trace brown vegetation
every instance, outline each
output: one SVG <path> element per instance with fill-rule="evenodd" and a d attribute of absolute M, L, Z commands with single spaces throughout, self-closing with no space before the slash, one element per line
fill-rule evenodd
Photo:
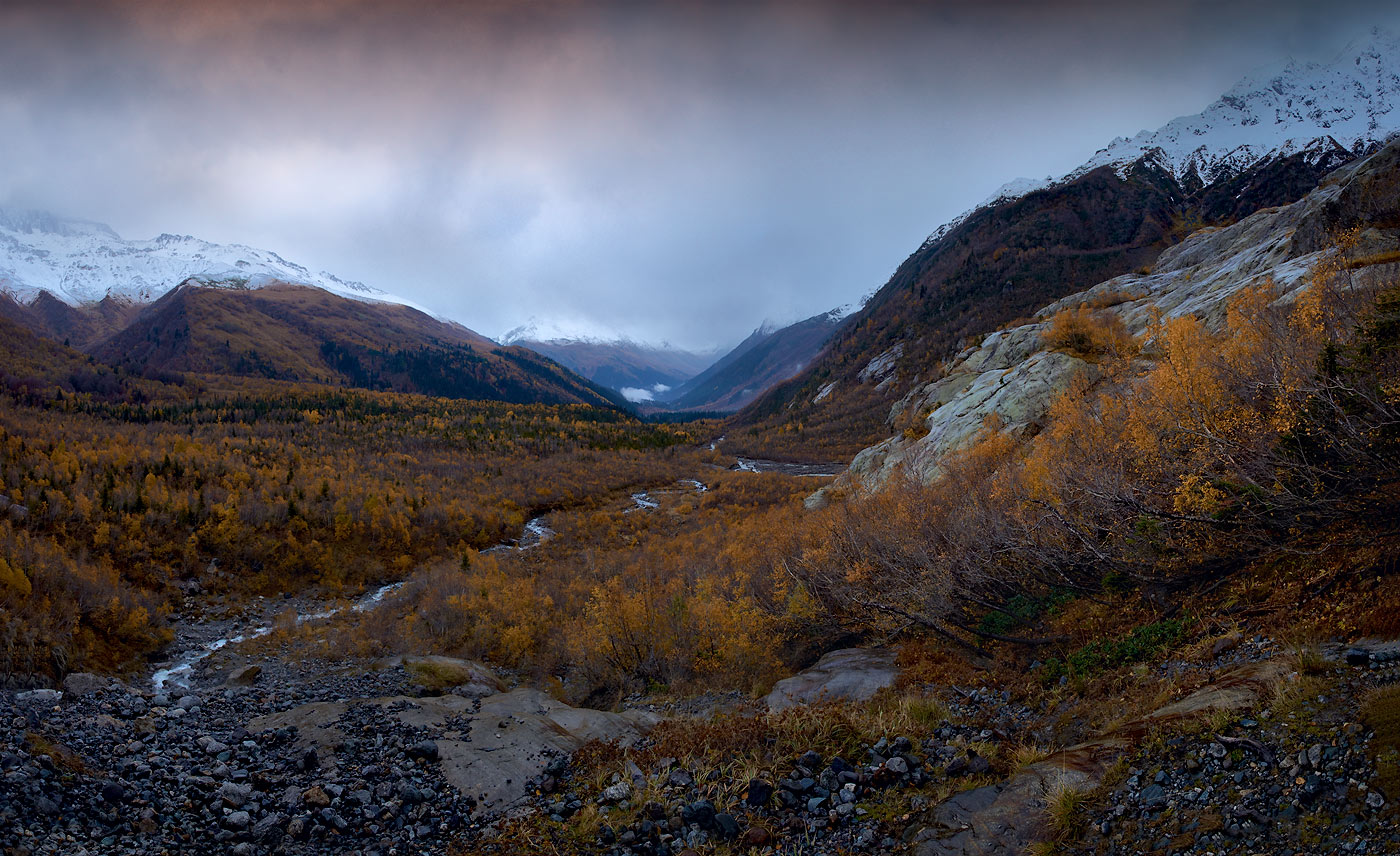
<path fill-rule="evenodd" d="M 909 482 L 831 510 L 799 561 L 805 577 L 824 603 L 886 630 L 915 626 L 964 644 L 1001 636 L 983 621 L 988 612 L 1015 619 L 1007 604 L 1015 598 L 1045 598 L 1055 591 L 1092 594 L 1125 585 L 1139 586 L 1151 599 L 1192 581 L 1213 579 L 1253 557 L 1272 553 L 1332 520 L 1361 518 L 1384 530 L 1396 520 L 1390 495 L 1400 419 L 1395 383 L 1395 317 L 1400 285 L 1389 283 L 1362 291 L 1349 279 L 1344 235 L 1341 249 L 1315 271 L 1313 283 L 1291 306 L 1279 306 L 1269 283 L 1246 290 L 1231 302 L 1225 329 L 1214 333 L 1194 317 L 1162 319 L 1147 334 L 1145 369 L 1121 360 L 1111 363 L 1101 386 L 1075 385 L 1055 404 L 1044 431 L 1024 444 L 996 432 L 943 464 L 947 475 L 929 486 Z M 1087 311 L 1068 311 L 1059 317 L 1051 335 L 1082 352 L 1099 350 L 1110 337 Z"/>
<path fill-rule="evenodd" d="M 117 384 L 113 396 L 69 392 L 41 380 L 0 398 L 0 491 L 11 504 L 0 517 L 0 671 L 62 673 L 70 669 L 108 670 L 164 641 L 162 614 L 181 580 L 220 592 L 277 593 L 316 587 L 330 594 L 408 575 L 415 568 L 482 549 L 517 534 L 526 518 L 543 510 L 585 504 L 627 488 L 692 474 L 698 454 L 674 449 L 699 440 L 682 426 L 646 426 L 618 412 L 579 405 L 553 406 L 460 401 L 206 377 L 195 399 L 191 389 L 144 381 L 137 386 Z"/>
<path fill-rule="evenodd" d="M 1092 310 L 1083 304 L 1074 308 L 1061 310 L 1052 318 L 1050 326 L 1043 336 L 1047 346 L 1090 361 L 1097 361 L 1104 358 L 1121 358 L 1131 356 L 1135 350 L 1133 338 L 1117 315 L 1109 312 Z"/>

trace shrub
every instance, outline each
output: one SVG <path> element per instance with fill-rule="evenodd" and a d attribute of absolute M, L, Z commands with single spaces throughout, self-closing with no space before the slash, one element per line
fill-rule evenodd
<path fill-rule="evenodd" d="M 1107 670 L 1149 659 L 1164 650 L 1181 642 L 1194 621 L 1189 615 L 1176 619 L 1170 619 L 1136 628 L 1125 638 L 1114 640 L 1097 640 L 1073 652 L 1063 660 L 1054 659 L 1047 661 L 1042 670 L 1042 680 L 1049 681 L 1064 675 L 1075 678 L 1086 678 Z"/>
<path fill-rule="evenodd" d="M 1050 325 L 1043 335 L 1043 340 L 1048 347 L 1085 359 L 1093 360 L 1106 356 L 1128 356 L 1133 350 L 1133 339 L 1119 317 L 1112 312 L 1094 311 L 1082 305 L 1075 308 L 1061 310 L 1051 320 Z"/>

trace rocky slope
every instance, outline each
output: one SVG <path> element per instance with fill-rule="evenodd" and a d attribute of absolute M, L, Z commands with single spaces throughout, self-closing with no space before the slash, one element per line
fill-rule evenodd
<path fill-rule="evenodd" d="M 1115 277 L 1041 308 L 1028 323 L 1001 329 L 951 358 L 933 379 L 917 386 L 891 406 L 890 421 L 906 420 L 912 428 L 859 453 L 851 463 L 850 478 L 870 488 L 885 483 L 901 465 L 926 482 L 938 476 L 941 458 L 970 444 L 992 417 L 1007 432 L 1033 431 L 1052 403 L 1076 375 L 1097 378 L 1097 366 L 1084 356 L 1057 349 L 1045 338 L 1057 312 L 1082 307 L 1118 318 L 1129 333 L 1142 334 L 1153 317 L 1199 316 L 1212 326 L 1222 324 L 1227 302 L 1244 287 L 1270 280 L 1277 285 L 1280 300 L 1286 302 L 1310 282 L 1307 275 L 1323 253 L 1328 234 L 1340 228 L 1361 227 L 1359 244 L 1352 252 L 1357 259 L 1388 259 L 1400 246 L 1400 235 L 1387 212 L 1400 191 L 1400 145 L 1392 145 L 1375 155 L 1329 175 L 1315 191 L 1293 205 L 1263 210 L 1231 226 L 1201 230 L 1163 253 L 1149 269 Z M 898 353 L 897 349 L 871 360 L 862 371 L 863 378 L 878 378 L 889 372 Z"/>

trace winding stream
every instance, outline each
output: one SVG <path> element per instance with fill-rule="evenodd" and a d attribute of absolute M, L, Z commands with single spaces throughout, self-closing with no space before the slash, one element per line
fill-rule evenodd
<path fill-rule="evenodd" d="M 262 637 L 272 633 L 272 624 L 263 624 L 239 633 L 210 640 L 179 655 L 170 665 L 155 671 L 152 676 L 152 682 L 157 692 L 171 687 L 188 688 L 195 665 L 215 652 L 227 646 Z M 404 580 L 379 587 L 347 606 L 336 607 L 309 613 L 299 613 L 295 619 L 296 624 L 327 619 L 348 610 L 352 612 L 362 613 L 374 608 L 388 595 L 396 591 L 404 585 Z"/>
<path fill-rule="evenodd" d="M 176 656 L 168 665 L 156 670 L 152 676 L 152 683 L 158 692 L 174 688 L 188 689 L 196 665 L 214 653 L 226 647 L 268 635 L 273 629 L 272 623 L 263 623 L 245 630 L 195 644 Z M 349 604 L 295 615 L 296 624 L 325 620 L 345 612 L 363 613 L 375 608 L 389 595 L 403 587 L 405 580 L 381 586 Z M 544 516 L 539 516 L 526 521 L 519 538 L 489 548 L 485 553 L 526 551 L 540 545 L 558 534 L 544 523 Z M 778 471 L 795 475 L 830 476 L 835 474 L 817 470 L 829 469 L 829 465 L 807 465 L 738 458 L 735 468 L 741 471 L 756 472 Z M 652 511 L 660 508 L 660 503 L 643 490 L 629 495 L 635 505 L 626 511 Z M 681 483 L 691 486 L 698 493 L 708 492 L 708 486 L 696 479 L 682 479 Z"/>

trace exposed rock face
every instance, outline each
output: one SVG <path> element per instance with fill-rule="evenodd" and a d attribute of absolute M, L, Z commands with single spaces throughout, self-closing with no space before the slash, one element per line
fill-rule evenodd
<path fill-rule="evenodd" d="M 892 686 L 898 674 L 895 650 L 880 648 L 852 648 L 833 651 L 825 655 L 813 666 L 791 677 L 778 682 L 765 700 L 770 710 L 775 712 L 796 706 L 826 701 L 867 699 L 880 689 Z"/>
<path fill-rule="evenodd" d="M 948 453 L 968 447 L 993 418 L 1005 432 L 1022 432 L 1041 418 L 1078 372 L 1095 373 L 1093 366 L 1071 355 L 1050 351 L 1036 351 L 1015 365 L 1003 366 L 979 352 L 973 353 L 981 367 L 962 370 L 926 387 L 929 391 L 919 406 L 932 410 L 924 421 L 929 433 L 917 441 L 898 436 L 859 453 L 851 464 L 851 473 L 871 488 L 884 484 L 898 467 L 906 463 L 926 482 L 940 473 L 939 463 Z M 1007 331 L 1015 339 L 1027 339 L 1025 332 L 1039 334 L 1040 324 Z"/>
<path fill-rule="evenodd" d="M 1121 275 L 1043 307 L 1030 323 L 989 334 L 981 343 L 958 354 L 935 381 L 918 388 L 892 407 L 892 419 L 910 412 L 924 414 L 922 437 L 895 436 L 860 452 L 837 486 L 880 487 L 902 467 L 925 483 L 941 475 L 940 463 L 951 453 L 968 447 L 989 424 L 1011 434 L 1033 429 L 1077 373 L 1095 381 L 1098 369 L 1081 358 L 1053 350 L 1043 339 L 1056 313 L 1081 306 L 1116 315 L 1130 333 L 1141 334 L 1155 317 L 1197 316 L 1214 329 L 1223 325 L 1230 299 L 1247 287 L 1272 280 L 1280 290 L 1280 302 L 1290 302 L 1310 283 L 1309 272 L 1328 250 L 1329 236 L 1341 228 L 1361 227 L 1357 254 L 1372 255 L 1400 249 L 1400 231 L 1383 218 L 1386 208 L 1375 201 L 1400 199 L 1400 146 L 1391 146 L 1371 157 L 1337 171 L 1304 199 L 1287 206 L 1262 210 L 1228 227 L 1202 229 L 1163 253 L 1149 271 Z"/>

